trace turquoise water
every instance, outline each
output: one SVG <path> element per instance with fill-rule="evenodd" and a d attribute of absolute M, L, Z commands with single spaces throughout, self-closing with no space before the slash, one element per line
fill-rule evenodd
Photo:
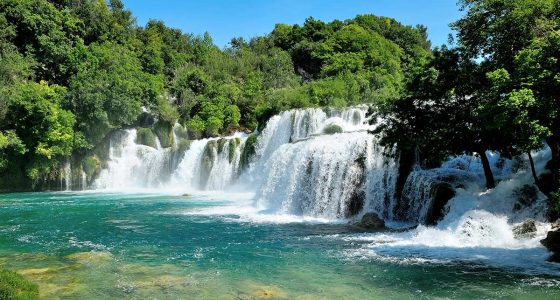
<path fill-rule="evenodd" d="M 17 271 L 39 284 L 41 295 L 46 298 L 85 299 L 129 298 L 134 299 L 412 299 L 454 298 L 560 299 L 560 268 L 555 264 L 542 261 L 544 249 L 477 249 L 429 248 L 416 246 L 402 247 L 373 247 L 373 243 L 411 233 L 361 233 L 344 223 L 326 223 L 316 220 L 285 219 L 255 215 L 232 196 L 220 195 L 186 197 L 154 194 L 58 193 L 0 194 L 0 266 Z"/>

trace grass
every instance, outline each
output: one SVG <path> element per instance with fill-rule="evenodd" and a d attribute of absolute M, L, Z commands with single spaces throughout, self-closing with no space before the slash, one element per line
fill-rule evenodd
<path fill-rule="evenodd" d="M 0 300 L 22 300 L 39 299 L 39 295 L 38 288 L 37 284 L 31 282 L 26 279 L 21 275 L 15 272 L 2 269 L 0 269 Z"/>

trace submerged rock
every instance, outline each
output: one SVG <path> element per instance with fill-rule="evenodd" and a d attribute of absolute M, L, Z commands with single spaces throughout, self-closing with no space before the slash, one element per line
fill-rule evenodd
<path fill-rule="evenodd" d="M 530 237 L 534 237 L 536 234 L 537 228 L 534 220 L 532 219 L 528 219 L 521 223 L 521 224 L 517 225 L 513 228 L 513 232 L 516 237 L 524 237 L 522 236 Z"/>
<path fill-rule="evenodd" d="M 560 224 L 555 224 L 552 226 L 552 230 L 548 232 L 546 238 L 540 241 L 542 245 L 546 247 L 548 250 L 552 252 L 552 257 L 551 255 L 550 260 L 556 262 L 560 262 Z"/>
<path fill-rule="evenodd" d="M 365 214 L 364 214 L 360 222 L 355 223 L 354 225 L 361 228 L 368 229 L 381 229 L 385 228 L 385 223 L 383 219 L 379 218 L 379 216 L 375 213 L 370 212 Z"/>
<path fill-rule="evenodd" d="M 109 262 L 114 258 L 110 252 L 100 251 L 90 251 L 88 252 L 79 252 L 71 254 L 66 256 L 66 258 L 74 261 L 79 264 L 90 264 L 94 265 Z"/>

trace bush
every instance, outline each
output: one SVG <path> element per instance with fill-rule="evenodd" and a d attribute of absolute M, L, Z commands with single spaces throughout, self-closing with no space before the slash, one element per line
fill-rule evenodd
<path fill-rule="evenodd" d="M 327 125 L 323 130 L 323 133 L 326 134 L 331 134 L 342 133 L 343 131 L 342 127 L 338 126 L 340 125 L 333 124 L 329 124 L 331 125 Z"/>
<path fill-rule="evenodd" d="M 31 282 L 26 279 L 21 275 L 11 271 L 5 270 L 0 269 L 0 299 L 4 300 L 13 299 L 39 299 L 38 292 L 38 288 L 37 284 Z"/>
<path fill-rule="evenodd" d="M 136 143 L 142 145 L 148 146 L 150 147 L 157 148 L 156 136 L 154 135 L 153 131 L 149 128 L 138 128 L 137 131 Z"/>
<path fill-rule="evenodd" d="M 205 123 L 198 115 L 188 121 L 187 127 L 188 129 L 189 137 L 195 139 L 202 137 L 202 133 L 204 132 L 205 128 Z"/>

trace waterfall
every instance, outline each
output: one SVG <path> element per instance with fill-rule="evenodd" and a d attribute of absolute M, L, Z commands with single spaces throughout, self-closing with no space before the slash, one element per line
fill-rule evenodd
<path fill-rule="evenodd" d="M 271 118 L 260 136 L 254 161 L 242 179 L 257 187 L 255 205 L 260 209 L 274 213 L 294 214 L 334 219 L 350 217 L 365 210 L 377 212 L 382 215 L 389 215 L 389 207 L 394 204 L 394 197 L 398 162 L 385 155 L 386 149 L 378 145 L 374 137 L 366 131 L 371 128 L 366 117 L 367 107 L 355 107 L 325 112 L 319 109 L 292 110 Z M 323 129 L 333 125 L 339 126 L 342 132 L 330 135 L 323 134 Z"/>
<path fill-rule="evenodd" d="M 64 168 L 64 190 L 69 191 L 72 189 L 72 166 L 69 160 L 65 163 Z"/>
<path fill-rule="evenodd" d="M 161 180 L 165 175 L 166 172 L 165 167 L 170 155 L 169 149 L 162 149 L 158 140 L 157 148 L 136 144 L 137 131 L 133 129 L 120 132 L 112 137 L 110 141 L 108 167 L 100 172 L 99 178 L 94 183 L 95 189 L 120 189 L 150 187 L 157 187 L 161 185 Z"/>
<path fill-rule="evenodd" d="M 184 158 L 178 165 L 171 178 L 170 187 L 191 191 L 196 190 L 224 190 L 236 179 L 240 171 L 241 148 L 246 140 L 246 135 L 239 133 L 230 137 L 217 139 L 217 138 L 210 139 L 196 140 L 192 142 L 188 151 L 184 154 Z"/>
<path fill-rule="evenodd" d="M 386 220 L 416 224 L 428 224 L 442 218 L 441 211 L 454 211 L 448 203 L 457 203 L 454 191 L 469 190 L 472 195 L 483 190 L 484 180 L 480 159 L 475 156 L 463 155 L 448 160 L 439 168 L 428 170 L 417 168 L 407 177 L 401 197 L 397 198 L 396 188 L 399 168 L 396 148 L 383 148 L 369 131 L 373 128 L 367 116 L 367 106 L 336 109 L 309 108 L 286 111 L 271 118 L 258 136 L 255 144 L 248 145 L 248 134 L 236 133 L 232 136 L 188 141 L 186 130 L 176 124 L 173 128 L 173 147 L 163 148 L 157 139 L 154 147 L 136 144 L 137 129 L 120 130 L 110 137 L 107 158 L 104 168 L 92 184 L 92 188 L 117 190 L 138 189 L 155 189 L 182 192 L 235 190 L 233 191 L 254 192 L 253 206 L 263 213 L 270 214 L 306 216 L 330 219 L 356 218 L 367 212 L 374 212 Z M 519 163 L 488 152 L 495 177 L 500 181 L 508 180 L 521 168 Z M 538 167 L 543 170 L 546 158 L 535 154 Z M 254 155 L 248 156 L 245 150 L 254 146 Z M 67 183 L 72 178 L 65 176 Z M 513 188 L 508 189 L 510 196 Z"/>

